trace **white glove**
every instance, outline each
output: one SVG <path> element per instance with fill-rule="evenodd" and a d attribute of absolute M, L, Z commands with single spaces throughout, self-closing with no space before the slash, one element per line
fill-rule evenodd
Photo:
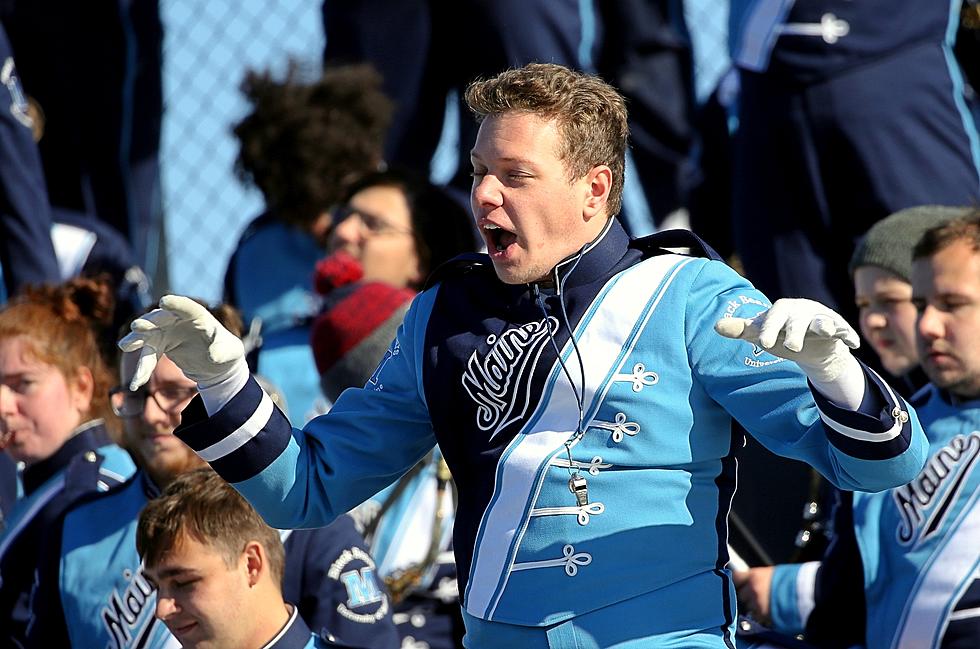
<path fill-rule="evenodd" d="M 130 333 L 120 340 L 118 345 L 125 352 L 139 352 L 140 356 L 129 388 L 133 391 L 148 381 L 160 356 L 165 354 L 192 380 L 202 389 L 217 385 L 236 375 L 247 378 L 248 372 L 242 341 L 222 326 L 204 306 L 189 298 L 175 295 L 167 295 L 160 300 L 160 307 L 133 322 Z"/>
<path fill-rule="evenodd" d="M 822 393 L 840 406 L 856 409 L 863 399 L 865 388 L 864 372 L 849 350 L 859 347 L 859 338 L 854 329 L 837 313 L 818 302 L 806 299 L 779 299 L 769 309 L 752 318 L 723 318 L 716 322 L 715 330 L 725 337 L 744 340 L 756 344 L 776 356 L 796 362 L 812 382 Z"/>

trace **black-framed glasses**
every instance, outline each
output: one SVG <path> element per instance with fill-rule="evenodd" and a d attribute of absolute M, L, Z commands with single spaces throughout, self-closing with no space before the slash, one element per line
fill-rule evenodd
<path fill-rule="evenodd" d="M 148 398 L 152 398 L 156 405 L 167 414 L 178 414 L 198 392 L 197 387 L 164 386 L 151 391 L 145 384 L 133 392 L 127 386 L 116 386 L 109 392 L 110 404 L 114 413 L 121 417 L 132 417 L 142 415 Z"/>
<path fill-rule="evenodd" d="M 372 236 L 390 233 L 394 234 L 413 235 L 413 231 L 409 228 L 400 227 L 391 223 L 384 218 L 355 208 L 348 204 L 337 207 L 333 213 L 333 228 L 351 217 L 357 217 L 361 228 L 362 236 Z"/>

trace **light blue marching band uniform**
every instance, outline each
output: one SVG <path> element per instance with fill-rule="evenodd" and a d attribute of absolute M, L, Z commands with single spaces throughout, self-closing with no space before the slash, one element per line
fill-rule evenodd
<path fill-rule="evenodd" d="M 29 647 L 97 647 L 109 649 L 175 649 L 180 646 L 162 621 L 155 618 L 156 590 L 144 577 L 136 547 L 138 516 L 149 500 L 159 495 L 159 489 L 144 472 L 139 471 L 128 481 L 107 493 L 89 497 L 67 512 L 54 543 L 47 547 L 38 570 L 37 585 L 32 598 L 32 620 L 28 632 Z M 326 638 L 339 638 L 329 646 L 385 648 L 391 649 L 400 645 L 391 617 L 390 606 L 363 540 L 349 517 L 340 517 L 325 529 L 280 532 L 285 548 L 283 595 L 305 619 L 300 621 L 307 637 L 311 625 Z"/>
<path fill-rule="evenodd" d="M 365 388 L 345 391 L 330 412 L 295 431 L 253 379 L 225 403 L 208 402 L 212 415 L 206 420 L 187 418 L 177 434 L 248 498 L 274 527 L 320 526 L 383 489 L 439 443 L 460 492 L 453 539 L 467 627 L 466 646 L 577 647 L 734 647 L 735 596 L 727 566 L 727 515 L 735 485 L 735 452 L 743 441 L 732 433 L 732 416 L 772 451 L 810 462 L 841 488 L 880 490 L 908 481 L 922 468 L 927 445 L 913 410 L 871 371 L 862 412 L 843 411 L 812 391 L 797 365 L 716 333 L 712 325 L 723 317 L 749 317 L 769 307 L 768 299 L 719 261 L 668 253 L 657 238 L 632 242 L 614 218 L 596 241 L 554 269 L 555 287 L 502 284 L 484 256 L 473 256 L 440 273 L 438 285 L 416 297 L 393 344 Z M 579 434 L 579 398 L 583 424 Z"/>
<path fill-rule="evenodd" d="M 70 505 L 90 493 L 106 491 L 126 480 L 136 469 L 127 452 L 114 443 L 102 419 L 93 419 L 79 426 L 68 440 L 51 456 L 27 467 L 22 474 L 25 496 L 15 503 L 6 528 L 0 534 L 0 645 L 13 646 L 23 641 L 30 615 L 30 599 L 34 581 L 35 569 L 41 550 L 50 540 L 50 530 Z"/>
<path fill-rule="evenodd" d="M 180 646 L 163 623 L 155 617 L 156 590 L 143 575 L 135 544 L 136 526 L 139 514 L 150 498 L 157 496 L 160 492 L 143 471 L 109 493 L 78 504 L 66 514 L 64 521 L 56 530 L 58 537 L 46 551 L 38 570 L 38 586 L 32 598 L 32 620 L 28 635 L 31 646 L 87 646 L 120 649 L 140 647 L 148 649 L 172 649 Z"/>
<path fill-rule="evenodd" d="M 858 553 L 863 571 L 855 574 L 856 585 L 865 596 L 851 605 L 866 607 L 866 623 L 855 632 L 840 627 L 837 632 L 863 638 L 865 646 L 899 649 L 980 646 L 980 461 L 980 400 L 953 404 L 948 395 L 929 385 L 913 399 L 930 442 L 930 456 L 923 471 L 908 484 L 877 494 L 854 493 L 853 527 L 837 531 L 841 538 L 834 548 Z M 812 611 L 830 599 L 846 598 L 854 589 L 817 590 L 822 576 L 818 563 L 776 566 L 773 576 L 771 602 L 774 626 L 792 634 L 802 632 Z"/>

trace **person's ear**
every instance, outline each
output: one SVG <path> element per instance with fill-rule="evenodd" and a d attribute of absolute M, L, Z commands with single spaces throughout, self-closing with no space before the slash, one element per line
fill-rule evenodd
<path fill-rule="evenodd" d="M 409 263 L 409 267 L 407 270 L 407 286 L 412 287 L 421 287 L 426 279 L 421 270 L 421 262 L 416 246 L 413 252 L 413 258 Z"/>
<path fill-rule="evenodd" d="M 246 545 L 243 551 L 243 557 L 247 574 L 248 583 L 250 587 L 259 583 L 263 573 L 267 568 L 267 557 L 263 547 L 258 541 L 249 541 Z"/>
<path fill-rule="evenodd" d="M 586 220 L 603 213 L 608 202 L 613 180 L 613 174 L 611 168 L 607 165 L 598 165 L 591 169 L 585 177 L 586 194 L 583 209 L 583 214 Z"/>
<path fill-rule="evenodd" d="M 80 412 L 86 413 L 90 410 L 94 394 L 94 386 L 95 382 L 94 377 L 90 369 L 85 366 L 80 366 L 75 372 L 69 382 L 72 405 Z"/>

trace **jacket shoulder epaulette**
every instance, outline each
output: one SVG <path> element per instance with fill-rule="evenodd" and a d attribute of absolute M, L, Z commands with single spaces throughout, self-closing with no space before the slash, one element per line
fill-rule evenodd
<path fill-rule="evenodd" d="M 684 254 L 691 256 L 708 258 L 714 260 L 723 261 L 720 255 L 707 243 L 692 231 L 683 229 L 672 229 L 658 232 L 632 241 L 630 246 L 643 252 L 644 257 L 649 257 L 677 252 L 669 249 L 679 248 L 688 250 Z"/>
<path fill-rule="evenodd" d="M 909 396 L 908 401 L 914 408 L 922 408 L 932 397 L 936 390 L 932 384 L 927 384 L 913 394 Z"/>
<path fill-rule="evenodd" d="M 104 498 L 111 497 L 128 488 L 134 480 L 140 480 L 140 472 L 136 471 L 121 482 L 108 485 L 108 488 L 104 491 L 98 489 L 85 493 L 72 502 L 66 513 L 79 509 L 93 502 Z"/>
<path fill-rule="evenodd" d="M 488 255 L 484 253 L 463 253 L 443 263 L 430 273 L 424 285 L 423 290 L 427 290 L 438 283 L 450 278 L 462 276 L 474 272 L 493 271 L 492 263 Z"/>

